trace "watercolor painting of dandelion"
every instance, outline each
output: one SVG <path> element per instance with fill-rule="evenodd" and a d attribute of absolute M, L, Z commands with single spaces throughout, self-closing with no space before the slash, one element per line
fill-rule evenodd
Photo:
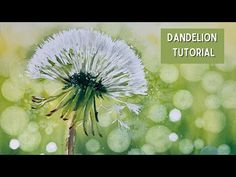
<path fill-rule="evenodd" d="M 126 97 L 138 94 L 146 96 L 147 86 L 142 65 L 140 59 L 136 56 L 134 52 L 128 45 L 121 41 L 114 41 L 109 37 L 101 33 L 90 30 L 80 29 L 81 30 L 71 29 L 73 30 L 64 31 L 54 35 L 43 43 L 37 50 L 29 62 L 28 67 L 29 75 L 35 78 L 44 78 L 61 81 L 65 85 L 58 95 L 45 98 L 34 96 L 32 100 L 34 104 L 31 108 L 36 109 L 42 107 L 47 103 L 56 100 L 60 100 L 57 106 L 45 116 L 50 116 L 62 108 L 62 112 L 60 118 L 65 121 L 69 121 L 68 154 L 73 154 L 73 148 L 76 129 L 76 125 L 82 118 L 82 124 L 84 132 L 88 137 L 90 131 L 94 137 L 96 132 L 101 138 L 103 136 L 99 131 L 97 124 L 99 121 L 99 117 L 97 109 L 96 100 L 105 97 L 115 100 L 122 105 L 127 107 L 138 115 L 139 107 L 134 104 L 122 101 L 122 97 Z M 90 130 L 86 129 L 89 123 Z"/>
<path fill-rule="evenodd" d="M 235 58 L 236 38 L 236 25 L 231 23 L 75 23 L 0 23 L 0 154 L 21 155 L 170 155 L 229 155 L 236 154 L 236 118 L 236 62 Z M 220 64 L 163 64 L 161 58 L 161 32 L 163 28 L 219 28 L 224 29 L 224 44 L 225 54 L 224 63 Z"/>

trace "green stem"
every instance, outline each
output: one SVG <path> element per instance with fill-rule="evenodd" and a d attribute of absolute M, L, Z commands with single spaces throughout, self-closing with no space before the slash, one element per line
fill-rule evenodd
<path fill-rule="evenodd" d="M 86 125 L 88 120 L 89 114 L 91 110 L 92 105 L 93 101 L 94 93 L 91 89 L 91 91 L 89 91 L 87 96 L 85 97 L 87 98 L 85 104 L 86 105 L 85 108 L 84 112 L 83 125 L 84 130 L 86 134 L 87 135 L 88 135 L 87 132 Z M 91 127 L 92 131 L 92 134 L 94 134 L 93 122 L 90 116 Z"/>
<path fill-rule="evenodd" d="M 73 126 L 69 128 L 69 132 L 68 145 L 68 155 L 73 155 L 74 153 L 74 149 L 76 134 L 76 130 L 75 126 Z"/>
<path fill-rule="evenodd" d="M 90 111 L 93 104 L 94 91 L 91 88 L 87 87 L 86 90 L 79 90 L 81 91 L 77 92 L 77 96 L 75 97 L 76 101 L 73 111 L 75 111 L 72 120 L 69 130 L 69 135 L 67 144 L 68 154 L 69 155 L 70 155 L 74 154 L 74 150 L 76 135 L 76 123 L 78 118 L 76 117 L 78 116 L 77 113 L 79 113 L 79 115 L 83 115 L 83 126 L 85 134 L 88 135 L 86 128 L 86 126 Z M 92 126 L 92 132 L 94 131 L 93 129 L 93 125 Z M 91 124 L 94 124 L 93 123 L 91 120 Z"/>

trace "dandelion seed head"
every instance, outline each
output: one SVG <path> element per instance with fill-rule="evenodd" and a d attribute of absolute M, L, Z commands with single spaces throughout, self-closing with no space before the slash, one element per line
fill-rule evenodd
<path fill-rule="evenodd" d="M 35 53 L 30 60 L 28 64 L 28 74 L 33 78 L 45 78 L 62 82 L 64 85 L 60 94 L 46 98 L 33 96 L 33 109 L 39 108 L 50 102 L 60 98 L 59 106 L 58 106 L 46 115 L 50 116 L 55 112 L 62 108 L 62 113 L 61 118 L 66 121 L 71 117 L 73 123 L 77 123 L 78 110 L 82 110 L 83 126 L 85 134 L 88 135 L 87 126 L 90 125 L 92 130 L 92 134 L 94 135 L 93 121 L 99 122 L 97 109 L 96 106 L 96 99 L 106 97 L 118 103 L 121 109 L 120 111 L 125 107 L 137 114 L 140 112 L 140 106 L 127 102 L 127 98 L 124 102 L 122 99 L 135 95 L 146 95 L 147 87 L 144 71 L 144 67 L 140 59 L 135 53 L 133 49 L 123 41 L 119 40 L 114 40 L 106 34 L 88 29 L 70 29 L 53 35 L 46 40 L 37 48 Z M 119 122 L 122 126 L 126 127 L 123 122 Z"/>
<path fill-rule="evenodd" d="M 40 45 L 33 56 L 28 65 L 28 72 L 32 78 L 46 78 L 54 80 L 60 79 L 59 77 L 67 78 L 67 73 L 71 76 L 80 73 L 88 73 L 92 76 L 96 76 L 96 81 L 101 81 L 101 83 L 107 90 L 107 94 L 115 97 L 124 96 L 129 96 L 133 94 L 138 94 L 145 95 L 147 90 L 146 81 L 144 75 L 143 66 L 140 59 L 134 52 L 129 45 L 128 45 L 123 41 L 119 40 L 113 41 L 111 37 L 102 33 L 88 29 L 70 29 L 72 30 L 63 31 L 55 34 Z M 53 72 L 52 66 L 55 67 L 56 72 Z"/>

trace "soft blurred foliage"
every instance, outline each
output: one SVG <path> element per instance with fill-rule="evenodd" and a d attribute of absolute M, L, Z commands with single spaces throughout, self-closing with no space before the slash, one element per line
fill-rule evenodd
<path fill-rule="evenodd" d="M 38 110 L 31 110 L 31 95 L 48 96 L 56 93 L 61 86 L 61 84 L 47 80 L 31 80 L 25 72 L 25 68 L 36 47 L 45 39 L 52 34 L 61 30 L 72 28 L 90 27 L 108 34 L 114 38 L 124 40 L 135 49 L 145 65 L 145 71 L 148 82 L 148 96 L 135 97 L 133 101 L 142 106 L 141 112 L 138 116 L 125 109 L 121 112 L 112 104 L 106 103 L 100 103 L 99 112 L 99 124 L 103 137 L 85 135 L 80 126 L 77 131 L 76 154 L 206 154 L 236 154 L 236 58 L 236 32 L 236 23 L 230 23 L 112 23 L 0 23 L 0 144 L 0 154 L 65 154 L 66 145 L 65 140 L 67 136 L 67 126 L 64 121 L 59 119 L 59 112 L 49 118 L 44 115 L 54 106 L 50 104 Z M 199 28 L 225 28 L 225 64 L 210 65 L 202 64 L 160 65 L 160 31 L 161 27 L 176 28 L 194 27 Z M 117 117 L 126 122 L 130 129 L 121 128 L 116 121 Z"/>

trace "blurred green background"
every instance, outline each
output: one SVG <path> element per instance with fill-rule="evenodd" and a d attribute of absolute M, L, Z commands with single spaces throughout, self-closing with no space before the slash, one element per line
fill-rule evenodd
<path fill-rule="evenodd" d="M 59 113 L 49 118 L 44 115 L 53 107 L 52 103 L 38 110 L 31 110 L 31 95 L 48 96 L 54 94 L 61 85 L 55 82 L 47 80 L 31 80 L 25 73 L 25 68 L 36 47 L 45 39 L 53 33 L 70 28 L 92 28 L 103 32 L 115 39 L 121 39 L 133 46 L 143 61 L 148 82 L 148 96 L 139 96 L 132 99 L 143 107 L 138 116 L 125 109 L 121 112 L 111 103 L 102 103 L 99 109 L 100 127 L 103 137 L 86 136 L 78 126 L 75 154 L 206 154 L 236 154 L 236 58 L 236 23 L 0 23 L 0 150 L 0 154 L 66 154 L 66 147 L 67 127 L 64 121 L 59 119 Z M 225 64 L 192 64 L 161 65 L 160 60 L 160 28 L 225 28 Z M 121 128 L 115 121 L 118 117 L 126 122 L 130 129 Z"/>

